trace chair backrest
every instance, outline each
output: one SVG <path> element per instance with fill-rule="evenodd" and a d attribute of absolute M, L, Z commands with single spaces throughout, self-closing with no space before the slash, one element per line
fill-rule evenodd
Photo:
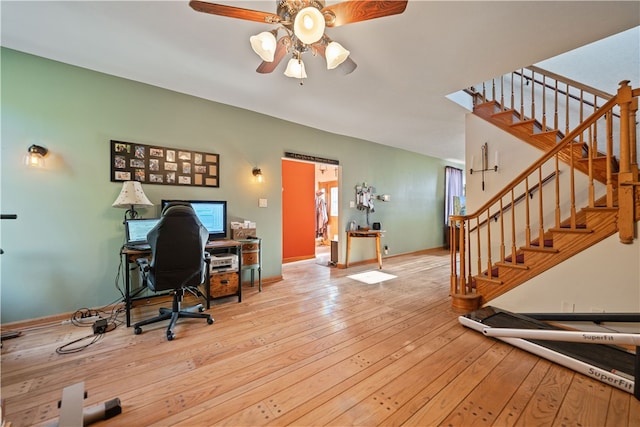
<path fill-rule="evenodd" d="M 164 210 L 161 218 L 157 225 L 148 233 L 147 239 L 151 247 L 152 256 L 148 278 L 148 286 L 151 290 L 158 291 L 172 289 L 177 289 L 184 286 L 195 286 L 202 283 L 206 274 L 204 256 L 205 246 L 208 239 L 208 231 L 201 223 L 190 205 L 176 205 Z"/>

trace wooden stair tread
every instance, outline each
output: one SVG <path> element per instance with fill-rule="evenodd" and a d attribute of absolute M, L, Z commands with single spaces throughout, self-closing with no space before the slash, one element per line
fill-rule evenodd
<path fill-rule="evenodd" d="M 618 209 L 617 207 L 597 206 L 593 206 L 595 207 L 588 207 L 582 208 L 583 211 L 588 212 L 604 212 L 617 213 Z"/>
<path fill-rule="evenodd" d="M 526 119 L 528 120 L 523 120 L 516 122 L 512 123 L 511 126 L 512 127 L 525 126 L 535 124 L 535 120 L 531 119 Z"/>
<path fill-rule="evenodd" d="M 503 281 L 498 279 L 494 274 L 494 277 L 490 278 L 487 275 L 481 274 L 479 275 L 474 276 L 474 279 L 479 279 L 485 282 L 487 282 L 498 285 L 502 285 Z"/>
<path fill-rule="evenodd" d="M 584 234 L 588 234 L 593 233 L 594 230 L 584 227 L 570 228 L 572 227 L 555 227 L 549 229 L 550 231 L 560 233 L 567 233 Z"/>
<path fill-rule="evenodd" d="M 557 253 L 560 251 L 559 250 L 552 247 L 548 247 L 546 246 L 542 247 L 538 246 L 523 246 L 519 248 L 521 249 L 519 250 L 535 252 L 553 253 Z"/>
<path fill-rule="evenodd" d="M 524 270 L 528 270 L 529 266 L 523 263 L 514 263 L 516 264 L 509 262 L 497 262 L 493 265 L 501 267 L 519 269 Z"/>

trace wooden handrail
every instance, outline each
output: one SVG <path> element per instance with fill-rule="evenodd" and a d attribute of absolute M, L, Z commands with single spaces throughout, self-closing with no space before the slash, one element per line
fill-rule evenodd
<path fill-rule="evenodd" d="M 544 72 L 557 77 L 552 77 L 556 81 L 564 83 L 578 89 L 589 91 L 594 95 L 606 100 L 612 99 L 613 95 L 607 93 L 590 87 L 591 86 L 584 85 L 569 79 L 563 78 L 562 79 L 557 75 L 534 66 L 527 67 L 527 69 L 536 70 L 540 73 Z M 522 76 L 526 81 L 532 81 L 537 84 L 556 91 L 560 94 L 582 103 L 590 107 L 599 108 L 596 104 L 565 91 L 557 88 L 547 83 L 525 75 L 518 71 L 513 71 L 514 74 Z M 617 118 L 620 115 L 613 113 Z"/>
<path fill-rule="evenodd" d="M 544 69 L 536 66 L 532 65 L 524 68 L 529 69 L 537 73 L 542 74 L 555 80 L 569 85 L 576 88 L 597 96 L 604 99 L 608 100 L 615 96 L 615 95 L 605 92 L 585 84 L 576 81 Z"/>
<path fill-rule="evenodd" d="M 541 166 L 561 151 L 568 145 L 573 142 L 576 137 L 586 130 L 600 118 L 610 109 L 617 104 L 617 97 L 614 96 L 588 119 L 584 121 L 568 134 L 553 148 L 544 154 L 530 166 L 508 183 L 505 187 L 473 213 L 459 218 L 463 219 L 478 216 L 489 208 L 508 193 L 514 187 L 534 172 Z"/>
<path fill-rule="evenodd" d="M 502 213 L 503 213 L 511 209 L 511 207 L 516 205 L 526 197 L 533 197 L 533 193 L 538 190 L 541 186 L 540 184 L 536 184 L 530 189 L 523 193 L 514 199 L 514 201 L 507 204 L 501 209 Z M 543 185 L 555 177 L 560 173 L 554 171 L 543 179 L 541 183 Z M 489 218 L 495 221 L 500 217 L 500 213 L 496 213 Z M 486 224 L 489 220 L 483 220 L 478 226 L 482 226 Z M 475 231 L 476 227 L 469 230 L 471 231 Z"/>
<path fill-rule="evenodd" d="M 565 136 L 470 215 L 450 215 L 450 242 L 455 242 L 451 247 L 451 293 L 455 300 L 473 293 L 474 275 L 483 275 L 488 281 L 497 278 L 492 257 L 516 266 L 519 247 L 530 247 L 533 243 L 543 249 L 546 239 L 546 228 L 560 228 L 564 209 L 568 216 L 565 221 L 569 229 L 579 232 L 578 209 L 576 197 L 580 195 L 579 204 L 588 196 L 588 207 L 595 207 L 594 175 L 596 168 L 595 162 L 603 156 L 606 160 L 606 172 L 604 164 L 598 167 L 598 180 L 605 183 L 606 198 L 598 197 L 605 202 L 607 207 L 614 207 L 614 201 L 624 200 L 625 206 L 633 206 L 634 195 L 628 183 L 638 181 L 638 175 L 635 121 L 640 90 L 630 88 L 627 81 L 621 82 L 617 95 L 611 95 L 535 67 L 527 67 L 534 73 L 546 73 L 540 82 L 533 74 L 528 77 L 541 92 L 544 99 L 544 88 L 552 88 L 556 97 L 554 124 L 558 125 L 558 108 L 557 97 L 559 88 L 546 85 L 546 77 L 580 88 L 579 104 L 568 104 L 569 94 L 561 91 L 567 99 L 563 106 L 567 110 Z M 500 107 L 500 111 L 508 111 L 501 102 L 505 102 L 504 84 L 497 89 L 493 79 L 493 100 L 487 100 L 484 84 L 482 94 L 472 89 L 466 91 L 475 97 L 480 96 L 484 102 L 491 101 Z M 618 212 L 620 242 L 627 243 L 632 229 L 628 224 L 634 220 L 632 207 L 629 213 Z M 612 149 L 613 117 L 619 127 L 620 145 L 620 172 L 615 178 L 611 165 L 617 161 Z M 579 170 L 587 175 L 588 191 L 576 191 L 575 173 Z M 552 207 L 552 197 L 543 197 L 542 186 L 555 177 L 556 185 L 552 192 L 556 196 Z M 579 124 L 572 129 L 568 128 L 569 108 L 575 108 L 579 114 Z M 512 114 L 522 120 L 526 105 L 520 103 Z M 511 105 L 514 91 L 519 91 L 519 99 L 524 100 L 524 92 L 513 84 L 514 80 L 512 72 Z M 599 133 L 605 136 L 606 148 L 604 152 L 599 151 L 598 142 Z M 560 185 L 560 160 L 569 174 Z M 535 94 L 531 91 L 531 115 L 535 119 Z M 593 107 L 593 111 L 587 118 L 583 117 L 585 100 L 587 106 Z M 556 218 L 552 226 L 545 225 L 545 217 L 550 214 Z M 541 100 L 542 122 L 544 128 L 546 110 L 545 102 Z M 595 106 L 596 96 L 606 100 L 602 106 Z M 515 206 L 524 199 L 528 202 L 515 213 Z M 531 204 L 528 197 L 537 191 L 540 195 Z M 516 197 L 513 192 L 519 187 L 524 187 L 523 193 Z M 543 177 L 543 168 L 555 170 Z M 613 116 L 615 107 L 620 107 L 620 114 Z M 492 219 L 495 225 L 487 226 Z M 594 103 L 587 102 L 593 96 Z M 498 91 L 500 100 L 495 99 Z M 535 184 L 530 187 L 530 179 Z"/>

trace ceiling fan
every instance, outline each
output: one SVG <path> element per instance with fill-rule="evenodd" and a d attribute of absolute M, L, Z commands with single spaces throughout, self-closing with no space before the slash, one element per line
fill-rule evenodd
<path fill-rule="evenodd" d="M 192 0 L 188 3 L 194 11 L 276 25 L 274 30 L 262 32 L 250 38 L 251 46 L 263 61 L 256 70 L 259 73 L 271 73 L 288 53 L 292 56 L 284 73 L 287 77 L 300 78 L 300 85 L 307 76 L 301 56 L 306 52 L 323 57 L 326 61 L 328 70 L 336 68 L 346 74 L 350 73 L 358 66 L 349 56 L 350 52 L 337 42 L 331 40 L 325 33 L 325 27 L 334 27 L 403 13 L 408 1 L 393 0 L 389 1 L 363 1 L 359 0 L 347 1 L 325 6 L 325 0 L 276 0 L 276 13 L 271 13 L 214 3 Z M 277 40 L 280 29 L 285 33 Z"/>

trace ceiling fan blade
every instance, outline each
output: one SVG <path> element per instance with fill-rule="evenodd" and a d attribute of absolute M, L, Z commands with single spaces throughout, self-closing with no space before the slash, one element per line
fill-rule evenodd
<path fill-rule="evenodd" d="M 340 72 L 341 74 L 346 75 L 351 73 L 357 68 L 357 64 L 348 56 L 347 59 L 336 67 L 335 70 Z M 326 60 L 325 51 L 326 53 L 326 46 L 320 43 L 313 45 L 313 47 L 319 56 Z"/>
<path fill-rule="evenodd" d="M 265 74 L 270 73 L 277 67 L 287 53 L 287 46 L 290 45 L 290 36 L 284 36 L 279 39 L 277 43 L 276 48 L 274 55 L 274 61 L 270 62 L 263 61 L 256 70 L 256 72 Z"/>
<path fill-rule="evenodd" d="M 330 27 L 335 27 L 347 24 L 389 16 L 403 13 L 406 8 L 407 1 L 399 1 L 395 0 L 387 1 L 363 1 L 356 0 L 352 1 L 345 1 L 341 3 L 330 5 L 322 9 L 322 12 L 332 12 L 336 19 L 327 20 L 326 26 Z"/>
<path fill-rule="evenodd" d="M 204 2 L 195 0 L 191 0 L 188 5 L 196 11 L 206 13 L 240 19 L 265 23 L 277 23 L 281 21 L 281 18 L 276 14 L 230 6 L 220 4 Z"/>

